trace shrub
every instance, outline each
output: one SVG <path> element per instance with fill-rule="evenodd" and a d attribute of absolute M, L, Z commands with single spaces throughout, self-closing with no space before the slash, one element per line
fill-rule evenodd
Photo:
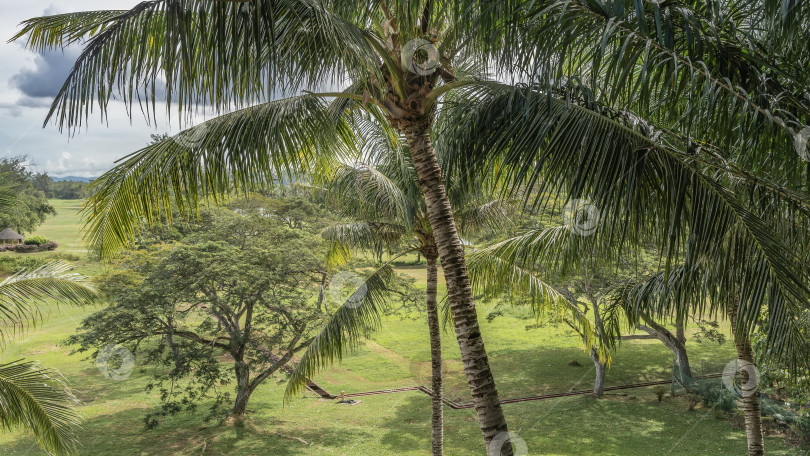
<path fill-rule="evenodd" d="M 804 443 L 810 443 L 810 411 L 806 410 L 797 417 L 795 424 L 791 425 L 791 429 L 801 438 Z"/>
<path fill-rule="evenodd" d="M 54 250 L 58 247 L 58 243 L 51 241 L 40 244 L 39 246 L 41 250 L 46 250 L 50 251 Z"/>
<path fill-rule="evenodd" d="M 77 255 L 76 254 L 60 252 L 61 253 L 57 253 L 50 257 L 51 260 L 61 260 L 75 262 L 75 261 L 79 261 L 81 258 Z"/>
<path fill-rule="evenodd" d="M 726 412 L 732 412 L 736 407 L 736 396 L 725 388 L 722 383 L 715 381 L 697 381 L 692 386 L 694 393 L 700 395 L 703 401 L 703 407 L 717 407 L 717 409 Z"/>
<path fill-rule="evenodd" d="M 28 238 L 25 239 L 24 244 L 25 245 L 39 245 L 47 243 L 48 241 L 44 236 L 38 235 L 36 236 L 32 236 Z"/>
<path fill-rule="evenodd" d="M 658 402 L 662 402 L 667 390 L 666 388 L 662 386 L 657 386 L 653 391 L 655 394 L 658 400 Z"/>
<path fill-rule="evenodd" d="M 59 244 L 52 241 L 48 241 L 42 244 L 28 244 L 6 245 L 0 245 L 0 252 L 5 251 L 11 251 L 19 253 L 31 253 L 45 251 L 52 251 L 58 248 Z M 74 255 L 75 259 L 73 261 L 80 259 Z"/>
<path fill-rule="evenodd" d="M 30 257 L 8 256 L 0 256 L 0 273 L 5 274 L 13 274 L 23 269 L 31 270 L 43 265 L 48 261 L 38 257 Z"/>

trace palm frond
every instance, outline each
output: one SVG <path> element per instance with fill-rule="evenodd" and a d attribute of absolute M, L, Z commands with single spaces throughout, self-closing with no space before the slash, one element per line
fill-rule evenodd
<path fill-rule="evenodd" d="M 341 246 L 340 250 L 351 249 L 355 248 L 376 251 L 380 249 L 386 249 L 390 250 L 400 243 L 407 232 L 405 226 L 381 222 L 355 222 L 334 225 L 321 229 L 321 236 L 331 244 L 336 244 Z"/>
<path fill-rule="evenodd" d="M 18 186 L 14 184 L 10 177 L 7 173 L 0 173 L 0 210 L 4 210 L 14 206 L 17 200 L 18 190 Z"/>
<path fill-rule="evenodd" d="M 99 297 L 98 292 L 87 283 L 87 277 L 81 274 L 68 272 L 72 267 L 67 263 L 60 261 L 55 261 L 31 270 L 22 270 L 0 282 L 0 339 L 7 337 L 6 331 L 9 327 L 16 328 L 36 320 L 39 315 L 36 302 L 43 302 L 48 299 L 75 304 L 88 304 L 96 301 Z"/>
<path fill-rule="evenodd" d="M 462 235 L 472 232 L 481 231 L 485 229 L 503 230 L 514 225 L 511 216 L 515 211 L 515 202 L 511 200 L 503 198 L 497 198 L 475 205 L 469 205 L 466 207 L 461 207 L 453 212 L 456 217 L 459 230 Z"/>
<path fill-rule="evenodd" d="M 164 218 L 171 220 L 173 208 L 186 216 L 195 214 L 202 203 L 220 200 L 225 194 L 265 190 L 278 183 L 294 179 L 305 172 L 325 167 L 330 160 L 343 159 L 353 156 L 354 138 L 345 120 L 334 115 L 322 100 L 306 95 L 275 101 L 227 114 L 202 123 L 173 137 L 151 145 L 125 158 L 123 162 L 93 182 L 94 195 L 84 204 L 83 213 L 86 224 L 85 240 L 106 258 L 135 241 L 140 223 L 155 224 Z"/>
<path fill-rule="evenodd" d="M 390 220 L 410 227 L 413 222 L 413 218 L 417 210 L 420 199 L 407 190 L 412 186 L 391 178 L 397 176 L 389 176 L 385 169 L 378 169 L 375 164 L 358 163 L 354 165 L 345 165 L 339 166 L 327 189 L 327 194 L 330 201 L 343 215 L 357 218 L 373 220 Z"/>
<path fill-rule="evenodd" d="M 67 389 L 65 379 L 56 371 L 42 366 L 36 361 L 19 361 L 0 365 L 0 426 L 8 430 L 19 428 L 30 429 L 41 447 L 50 454 L 58 456 L 76 453 L 77 439 L 75 433 L 80 424 L 80 417 L 72 406 L 78 402 Z"/>
<path fill-rule="evenodd" d="M 534 74 L 541 73 L 543 81 L 553 84 L 560 80 L 581 78 L 594 89 L 592 96 L 618 107 L 633 109 L 647 119 L 654 119 L 678 129 L 682 134 L 718 145 L 752 166 L 766 156 L 778 162 L 774 167 L 798 163 L 798 158 L 790 146 L 794 134 L 810 121 L 810 101 L 802 94 L 810 82 L 803 67 L 779 63 L 784 48 L 771 46 L 767 33 L 750 29 L 764 23 L 762 2 L 723 2 L 730 12 L 689 4 L 663 4 L 630 0 L 588 1 L 570 0 L 532 2 L 529 18 L 536 52 L 525 52 L 526 59 L 540 66 Z M 792 42 L 809 51 L 807 43 L 797 39 Z"/>
<path fill-rule="evenodd" d="M 26 48 L 39 52 L 51 49 L 62 49 L 67 46 L 78 42 L 104 30 L 119 18 L 127 13 L 127 10 L 98 10 L 67 13 L 28 19 L 21 23 L 22 29 L 8 41 L 11 42 L 27 36 Z"/>
<path fill-rule="evenodd" d="M 346 2 L 325 2 L 302 0 L 286 0 L 282 2 L 239 2 L 196 0 L 181 1 L 153 0 L 141 2 L 128 11 L 103 18 L 94 18 L 90 12 L 82 16 L 59 15 L 26 22 L 23 31 L 35 32 L 34 45 L 43 46 L 77 39 L 77 35 L 103 20 L 103 28 L 83 44 L 83 51 L 54 101 L 46 121 L 53 120 L 62 128 L 75 131 L 96 107 L 105 117 L 110 99 L 114 96 L 128 106 L 139 105 L 149 119 L 154 115 L 156 96 L 164 86 L 168 105 L 190 114 L 195 107 L 210 106 L 217 110 L 244 107 L 251 103 L 265 101 L 280 93 L 293 93 L 302 87 L 341 86 L 348 76 L 357 81 L 378 72 L 377 59 L 364 31 L 351 22 L 367 15 L 364 8 L 357 8 L 345 18 L 338 12 L 349 13 Z"/>
<path fill-rule="evenodd" d="M 315 337 L 291 374 L 285 393 L 285 401 L 303 390 L 308 379 L 330 364 L 341 360 L 344 354 L 358 345 L 363 338 L 380 329 L 382 311 L 388 291 L 387 285 L 394 273 L 388 262 L 371 274 L 334 314 Z"/>
<path fill-rule="evenodd" d="M 789 226 L 795 237 L 808 238 L 803 219 L 810 206 L 803 195 L 795 195 L 757 176 L 738 174 L 706 155 L 666 135 L 630 113 L 612 111 L 576 98 L 559 98 L 551 92 L 538 92 L 528 87 L 512 88 L 483 83 L 468 105 L 458 100 L 452 110 L 457 114 L 444 117 L 443 138 L 445 150 L 465 151 L 457 155 L 455 165 L 473 175 L 495 168 L 510 189 L 527 187 L 536 205 L 546 208 L 560 199 L 553 195 L 590 200 L 599 210 L 598 228 L 588 236 L 578 236 L 599 249 L 596 256 L 631 253 L 645 242 L 655 242 L 666 261 L 663 270 L 668 274 L 688 247 L 693 256 L 706 256 L 719 271 L 711 276 L 714 285 L 740 283 L 738 299 L 746 309 L 740 312 L 739 324 L 743 332 L 751 332 L 759 316 L 757 311 L 767 305 L 783 330 L 800 309 L 810 307 L 807 288 L 808 266 L 775 227 L 787 232 Z M 760 199 L 769 202 L 787 201 L 803 210 L 775 219 L 769 213 L 789 213 L 785 210 L 760 211 L 757 205 L 743 205 L 738 189 L 757 185 L 770 188 Z M 771 331 L 768 346 L 777 351 L 785 349 L 790 332 Z M 743 234 L 728 237 L 735 229 Z M 732 247 L 723 247 L 732 238 Z"/>
<path fill-rule="evenodd" d="M 536 265 L 536 262 L 523 262 L 519 258 L 531 256 L 524 252 L 517 253 L 512 244 L 520 244 L 524 240 L 512 238 L 492 247 L 474 251 L 466 257 L 472 286 L 475 291 L 489 296 L 514 295 L 528 298 L 536 318 L 540 320 L 567 320 L 582 336 L 584 347 L 588 351 L 598 345 L 601 356 L 607 357 L 607 350 L 595 332 L 594 326 L 576 302 L 550 284 L 540 278 L 532 267 Z M 544 248 L 535 250 L 536 255 L 553 250 L 554 244 L 547 244 Z"/>

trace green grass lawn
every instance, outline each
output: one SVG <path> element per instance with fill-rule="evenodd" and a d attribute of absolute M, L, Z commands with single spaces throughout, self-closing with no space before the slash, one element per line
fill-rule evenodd
<path fill-rule="evenodd" d="M 366 397 L 356 406 L 337 405 L 308 393 L 283 404 L 284 378 L 266 382 L 253 394 L 245 427 L 203 422 L 203 414 L 169 417 L 156 430 L 144 431 L 142 417 L 160 404 L 157 394 L 143 391 L 148 377 L 137 368 L 127 380 L 117 381 L 102 377 L 93 360 L 69 354 L 70 348 L 59 345 L 92 308 L 47 307 L 41 324 L 4 346 L 1 360 L 34 359 L 65 374 L 81 403 L 79 409 L 85 419 L 80 435 L 82 455 L 400 455 L 426 455 L 430 453 L 430 402 L 428 396 L 415 392 Z M 525 440 L 530 455 L 725 455 L 746 453 L 745 432 L 706 410 L 688 411 L 684 399 L 667 396 L 659 403 L 651 387 L 608 394 L 602 401 L 584 396 L 504 405 L 510 428 Z M 590 388 L 594 373 L 590 360 L 579 347 L 577 336 L 560 326 L 526 330 L 535 321 L 523 311 L 514 311 L 489 323 L 485 320 L 489 305 L 478 303 L 482 329 L 499 390 L 503 398 Z M 387 317 L 383 330 L 340 364 L 320 373 L 314 380 L 331 392 L 352 392 L 429 383 L 427 324 L 421 315 Z M 652 341 L 628 341 L 615 356 L 607 377 L 608 385 L 668 378 L 672 355 L 662 344 Z M 484 455 L 474 410 L 446 410 L 446 455 Z M 36 232 L 62 244 L 61 250 L 83 250 L 77 234 L 79 202 L 53 201 L 59 213 Z M 732 347 L 689 342 L 690 358 L 696 373 L 718 372 L 735 355 Z M 447 393 L 451 399 L 470 400 L 452 330 L 444 335 Z M 44 455 L 26 432 L 0 432 L 0 455 Z M 807 451 L 788 447 L 777 437 L 767 437 L 768 455 L 801 455 Z M 424 283 L 423 269 L 404 265 L 398 269 Z M 76 265 L 81 272 L 94 273 L 101 267 L 85 258 Z M 582 367 L 568 365 L 575 358 Z"/>

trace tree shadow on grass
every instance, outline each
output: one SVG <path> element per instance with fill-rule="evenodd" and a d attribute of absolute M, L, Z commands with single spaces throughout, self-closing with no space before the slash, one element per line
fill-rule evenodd
<path fill-rule="evenodd" d="M 314 448 L 326 444 L 339 447 L 352 445 L 356 442 L 371 437 L 369 433 L 352 429 L 342 429 L 328 428 L 284 430 L 284 421 L 267 419 L 257 414 L 249 415 L 243 425 L 203 421 L 203 413 L 183 414 L 165 419 L 156 429 L 144 430 L 143 418 L 147 411 L 140 407 L 119 412 L 97 416 L 84 422 L 79 433 L 80 455 L 197 455 L 232 455 L 236 456 L 271 455 L 303 455 L 312 454 Z M 38 456 L 47 454 L 40 449 L 31 435 L 24 432 L 16 440 L 0 444 L 0 455 Z"/>
<path fill-rule="evenodd" d="M 503 405 L 510 429 L 526 442 L 529 454 L 646 456 L 655 454 L 678 455 L 713 454 L 743 454 L 746 449 L 745 433 L 732 428 L 728 420 L 718 420 L 711 410 L 688 411 L 686 403 L 680 398 L 665 397 L 663 402 L 658 402 L 653 388 L 648 387 L 609 395 L 601 400 L 586 396 L 563 398 Z M 411 395 L 395 407 L 396 415 L 380 424 L 386 431 L 381 442 L 391 449 L 391 454 L 406 448 L 418 454 L 428 454 L 430 447 L 430 398 Z M 455 410 L 445 407 L 445 453 L 449 455 L 483 455 L 485 450 L 474 410 Z M 768 442 L 770 452 L 774 454 L 798 454 L 775 439 Z"/>
<path fill-rule="evenodd" d="M 502 398 L 524 397 L 533 395 L 589 389 L 593 388 L 594 374 L 593 363 L 587 354 L 580 349 L 571 347 L 544 350 L 524 349 L 501 349 L 490 354 L 490 361 L 497 385 Z M 626 343 L 614 355 L 613 361 L 606 375 L 606 386 L 610 386 L 649 381 L 666 380 L 671 379 L 672 352 L 661 344 L 648 343 L 644 344 L 634 344 Z M 727 362 L 725 353 L 718 352 L 710 357 L 716 362 L 709 364 L 712 369 L 717 365 L 723 365 Z M 702 374 L 700 364 L 693 362 L 692 367 L 696 376 Z M 698 351 L 694 350 L 696 359 L 706 359 L 698 356 Z M 569 365 L 574 359 L 579 365 Z M 454 378 L 457 383 L 463 378 Z M 713 373 L 718 371 L 713 370 L 704 373 Z"/>

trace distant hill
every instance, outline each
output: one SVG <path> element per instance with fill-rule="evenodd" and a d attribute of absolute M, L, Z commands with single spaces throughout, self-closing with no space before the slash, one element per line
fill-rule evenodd
<path fill-rule="evenodd" d="M 87 178 L 88 177 L 71 176 L 65 176 L 63 177 L 50 177 L 55 182 L 67 181 L 74 182 L 80 182 L 87 183 L 91 182 L 97 178 L 93 177 Z"/>

